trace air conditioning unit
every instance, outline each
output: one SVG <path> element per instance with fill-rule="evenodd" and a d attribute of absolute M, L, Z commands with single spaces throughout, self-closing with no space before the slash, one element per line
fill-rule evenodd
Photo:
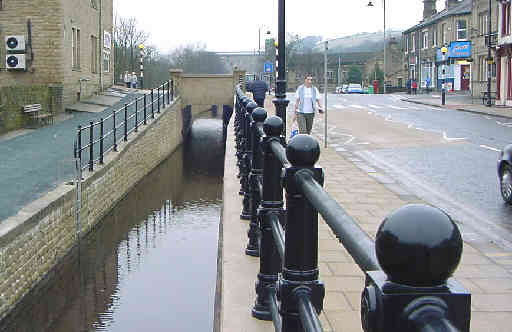
<path fill-rule="evenodd" d="M 25 36 L 21 35 L 10 35 L 5 37 L 5 43 L 7 52 L 16 52 L 25 51 Z"/>
<path fill-rule="evenodd" d="M 6 57 L 6 66 L 7 70 L 22 70 L 26 69 L 26 58 L 25 54 L 7 54 Z"/>

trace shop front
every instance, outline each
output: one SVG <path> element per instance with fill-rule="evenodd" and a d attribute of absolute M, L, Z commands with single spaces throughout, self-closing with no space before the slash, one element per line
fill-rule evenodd
<path fill-rule="evenodd" d="M 471 57 L 471 41 L 459 41 L 457 42 L 451 42 L 448 48 L 447 54 L 445 55 L 446 59 L 445 63 L 443 63 L 443 56 L 441 53 L 440 48 L 437 49 L 436 59 L 437 75 L 437 88 L 441 89 L 443 79 L 443 64 L 445 65 L 446 81 L 446 87 L 447 91 L 465 91 L 470 90 L 471 72 L 471 63 L 469 60 Z"/>

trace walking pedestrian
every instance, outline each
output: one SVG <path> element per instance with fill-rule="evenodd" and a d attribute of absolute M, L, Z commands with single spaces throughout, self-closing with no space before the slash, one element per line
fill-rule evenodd
<path fill-rule="evenodd" d="M 131 79 L 130 75 L 131 76 L 128 72 L 129 71 L 125 71 L 124 74 L 123 80 L 127 88 L 130 88 L 131 86 Z"/>
<path fill-rule="evenodd" d="M 412 92 L 411 79 L 409 78 L 406 83 L 407 91 L 408 94 L 410 95 Z"/>
<path fill-rule="evenodd" d="M 313 124 L 315 112 L 315 105 L 318 104 L 318 113 L 323 113 L 322 106 L 320 103 L 320 95 L 318 89 L 312 85 L 312 75 L 306 73 L 304 80 L 304 84 L 300 85 L 296 92 L 296 97 L 295 110 L 297 117 L 297 121 L 299 128 L 299 134 L 310 134 Z"/>
<path fill-rule="evenodd" d="M 252 92 L 254 101 L 257 103 L 259 107 L 264 107 L 264 102 L 266 94 L 266 93 L 269 89 L 267 83 L 260 79 L 256 79 L 248 82 L 246 88 L 248 92 Z"/>
<path fill-rule="evenodd" d="M 137 86 L 137 82 L 138 78 L 135 72 L 132 72 L 131 79 L 132 88 L 136 88 Z"/>
<path fill-rule="evenodd" d="M 431 81 L 430 77 L 427 77 L 425 81 L 425 82 L 427 93 L 430 93 L 430 89 Z"/>
<path fill-rule="evenodd" d="M 417 93 L 417 84 L 416 80 L 413 80 L 412 83 L 412 90 L 414 95 L 418 94 Z"/>

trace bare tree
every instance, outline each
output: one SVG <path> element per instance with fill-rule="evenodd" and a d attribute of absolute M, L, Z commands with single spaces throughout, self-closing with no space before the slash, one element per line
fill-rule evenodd
<path fill-rule="evenodd" d="M 220 57 L 215 53 L 206 51 L 206 44 L 198 43 L 179 47 L 170 54 L 170 60 L 173 66 L 184 70 L 185 72 L 192 73 L 218 74 L 227 73 L 225 66 Z"/>
<path fill-rule="evenodd" d="M 149 33 L 147 33 L 137 27 L 137 21 L 135 17 L 127 18 L 120 17 L 116 14 L 114 21 L 114 41 L 116 65 L 115 68 L 115 77 L 120 77 L 120 74 L 124 71 L 135 71 L 136 65 L 136 60 L 138 49 L 138 45 L 146 43 L 149 38 Z"/>

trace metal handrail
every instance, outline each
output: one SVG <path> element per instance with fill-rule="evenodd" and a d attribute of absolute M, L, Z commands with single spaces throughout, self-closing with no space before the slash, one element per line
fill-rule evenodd
<path fill-rule="evenodd" d="M 78 159 L 81 170 L 88 168 L 92 172 L 96 163 L 102 164 L 104 159 L 104 155 L 111 151 L 117 151 L 118 142 L 122 139 L 126 141 L 129 134 L 138 131 L 139 125 L 146 125 L 149 117 L 149 108 L 151 111 L 151 119 L 154 119 L 154 105 L 158 104 L 157 113 L 159 113 L 161 106 L 169 105 L 175 98 L 174 93 L 173 81 L 171 80 L 163 83 L 156 89 L 158 93 L 154 93 L 154 89 L 140 97 L 138 97 L 119 108 L 100 120 L 92 121 L 89 124 L 79 125 L 77 129 L 77 137 L 74 144 L 74 156 Z M 95 133 L 95 128 L 102 128 L 107 121 L 113 121 L 113 123 L 108 131 L 101 133 Z M 123 121 L 116 122 L 116 115 L 124 111 Z M 89 160 L 82 159 L 84 151 L 89 151 Z M 105 148 L 104 144 L 107 139 L 112 141 L 110 145 Z M 119 136 L 119 129 L 124 130 L 123 134 Z M 145 116 L 138 117 L 141 110 Z M 144 100 L 144 105 L 140 105 L 142 100 Z M 89 142 L 84 145 L 81 143 L 87 141 Z M 100 149 L 95 149 L 98 144 Z M 151 100 L 147 102 L 149 95 Z M 90 135 L 84 137 L 84 133 Z M 133 121 L 133 125 L 128 123 Z M 131 120 L 135 117 L 135 121 Z M 135 108 L 135 110 L 130 109 Z"/>

